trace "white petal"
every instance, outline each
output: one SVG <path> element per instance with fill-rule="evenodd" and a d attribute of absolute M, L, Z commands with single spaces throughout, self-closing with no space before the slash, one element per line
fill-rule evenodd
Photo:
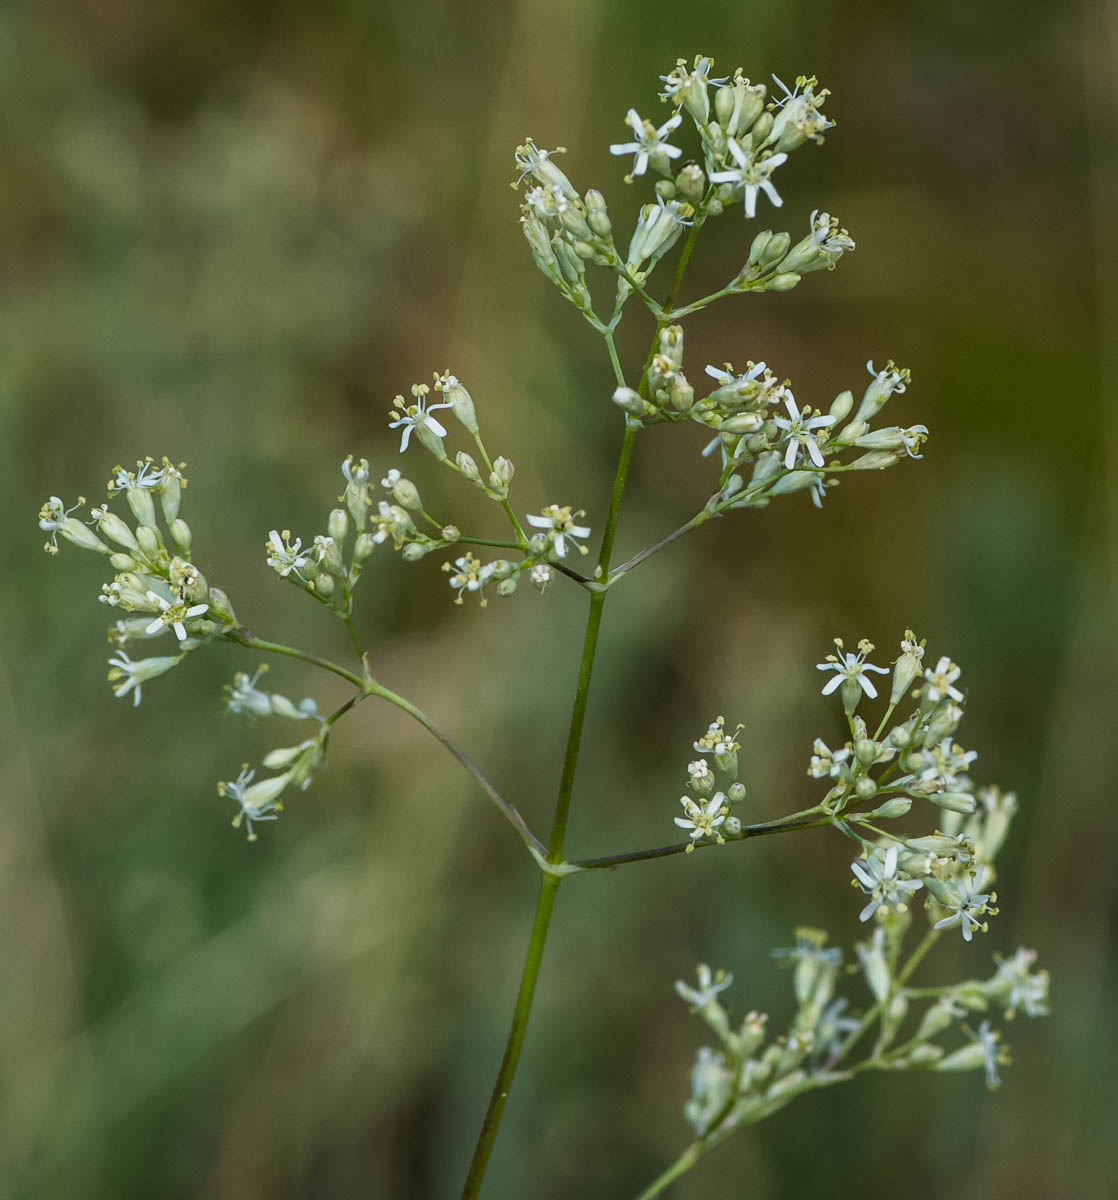
<path fill-rule="evenodd" d="M 549 529 L 553 527 L 552 519 L 548 517 L 529 514 L 526 518 L 529 524 L 536 528 L 545 529 Z"/>
<path fill-rule="evenodd" d="M 821 694 L 825 696 L 831 694 L 840 686 L 843 681 L 843 676 L 840 674 L 835 674 L 833 678 L 828 682 L 822 690 Z"/>
<path fill-rule="evenodd" d="M 858 683 L 866 695 L 873 699 L 877 698 L 877 692 L 876 688 L 870 680 L 863 674 L 859 674 L 856 678 Z"/>

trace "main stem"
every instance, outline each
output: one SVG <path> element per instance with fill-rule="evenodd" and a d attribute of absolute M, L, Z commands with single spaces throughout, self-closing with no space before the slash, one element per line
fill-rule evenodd
<path fill-rule="evenodd" d="M 479 1195 L 523 1046 L 557 892 L 562 876 L 555 874 L 543 874 L 513 1016 L 503 1056 L 462 1193 L 462 1200 L 473 1200 Z M 606 591 L 592 593 L 591 597 L 566 750 L 547 855 L 547 862 L 560 864 L 580 749 Z M 598 565 L 602 577 L 607 571 L 637 428 L 627 427 L 621 450 Z"/>
<path fill-rule="evenodd" d="M 462 1200 L 474 1200 L 479 1195 L 523 1046 L 557 892 L 562 876 L 545 872 L 541 885 L 512 1021 L 505 1050 L 462 1193 Z M 560 864 L 589 697 L 589 692 L 606 594 L 606 589 L 592 592 L 562 773 L 546 861 Z M 608 575 L 622 499 L 626 485 L 638 424 L 627 422 L 616 471 L 595 578 L 604 581 Z M 678 291 L 703 220 L 697 218 L 687 239 L 664 310 L 670 309 Z M 660 331 L 669 318 L 659 319 L 640 382 L 641 395 L 647 392 L 647 369 L 658 343 Z M 610 329 L 604 337 L 619 385 L 625 383 Z"/>

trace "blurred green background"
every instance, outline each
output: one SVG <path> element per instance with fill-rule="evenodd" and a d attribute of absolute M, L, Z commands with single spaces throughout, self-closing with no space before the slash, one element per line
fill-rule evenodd
<path fill-rule="evenodd" d="M 705 528 L 618 589 L 608 610 L 568 848 L 577 857 L 667 841 L 691 740 L 718 711 L 742 722 L 750 820 L 812 804 L 818 787 L 802 774 L 812 738 L 838 732 L 814 668 L 835 634 L 871 637 L 889 656 L 907 624 L 963 664 L 971 698 L 962 741 L 981 750 L 978 778 L 1018 790 L 1022 807 L 998 880 L 1003 912 L 983 940 L 937 952 L 939 978 L 985 973 L 991 952 L 1034 944 L 1053 973 L 1053 1017 L 1008 1029 L 1016 1061 L 994 1097 L 977 1076 L 873 1078 L 807 1099 L 703 1161 L 674 1193 L 683 1198 L 874 1196 L 1110 1197 L 1118 1166 L 1115 1089 L 1115 714 L 1116 453 L 1115 6 L 1010 3 L 570 0 L 252 3 L 44 0 L 0 6 L 0 423 L 6 455 L 0 737 L 3 745 L 0 1194 L 35 1198 L 457 1196 L 503 1043 L 535 889 L 535 868 L 477 790 L 404 716 L 366 704 L 337 729 L 329 771 L 249 847 L 213 787 L 289 732 L 221 717 L 221 684 L 257 660 L 232 648 L 197 655 L 131 709 L 106 689 L 100 563 L 72 549 L 49 561 L 33 517 L 46 495 L 99 497 L 112 465 L 148 454 L 187 460 L 195 559 L 257 633 L 342 657 L 345 633 L 265 568 L 261 543 L 274 525 L 313 534 L 337 496 L 345 453 L 398 463 L 385 415 L 393 394 L 449 365 L 473 390 L 493 449 L 515 459 L 520 507 L 575 500 L 599 529 L 620 428 L 602 348 L 533 267 L 516 227 L 510 153 L 525 134 L 571 148 L 563 165 L 579 184 L 605 189 L 619 226 L 637 203 L 607 151 L 630 104 L 652 113 L 658 73 L 699 50 L 756 78 L 818 73 L 840 126 L 784 169 L 779 224 L 797 235 L 816 206 L 838 213 L 859 250 L 789 295 L 731 301 L 689 323 L 688 364 L 764 357 L 812 403 L 865 383 L 864 360 L 896 357 L 915 377 L 891 417 L 932 427 L 924 462 L 845 482 L 817 513 L 803 495 Z M 827 924 L 840 944 L 859 936 L 844 844 L 822 834 L 764 841 L 571 882 L 559 904 L 523 1064 L 491 1169 L 487 1197 L 630 1197 L 688 1140 L 680 1112 L 700 1027 L 671 991 L 702 960 L 734 971 L 733 1005 L 787 1018 L 789 982 L 767 956 L 802 922 Z M 358 614 L 380 675 L 447 725 L 541 831 L 550 817 L 585 605 L 577 588 L 457 609 L 434 561 L 407 568 L 383 553 L 364 578 Z M 619 539 L 626 555 L 677 525 L 705 495 L 696 430 L 642 438 Z M 734 214 L 703 235 L 688 290 L 698 296 L 736 272 L 753 231 Z M 270 685 L 330 706 L 346 694 L 296 665 L 276 665 Z M 406 465 L 437 512 L 459 496 L 414 452 Z M 635 308 L 621 331 L 627 363 L 638 363 L 648 335 Z"/>

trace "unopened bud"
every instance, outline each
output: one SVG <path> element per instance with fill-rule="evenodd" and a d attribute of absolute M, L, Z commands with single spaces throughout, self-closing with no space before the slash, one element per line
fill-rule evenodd
<path fill-rule="evenodd" d="M 343 543 L 347 535 L 349 522 L 348 515 L 344 509 L 336 508 L 329 513 L 327 524 L 327 533 L 339 546 Z"/>

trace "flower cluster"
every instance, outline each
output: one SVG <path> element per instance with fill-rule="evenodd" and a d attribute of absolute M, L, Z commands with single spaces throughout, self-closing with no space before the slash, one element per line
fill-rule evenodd
<path fill-rule="evenodd" d="M 727 732 L 724 716 L 718 716 L 692 745 L 700 757 L 689 762 L 686 769 L 688 792 L 679 798 L 685 815 L 674 818 L 675 825 L 687 831 L 689 839 L 688 852 L 705 839 L 721 844 L 740 836 L 742 827 L 740 819 L 731 815 L 731 808 L 740 805 L 747 797 L 746 785 L 739 779 L 738 743 L 736 739 L 743 726 Z"/>
<path fill-rule="evenodd" d="M 109 640 L 118 650 L 109 660 L 108 679 L 117 698 L 131 696 L 134 706 L 141 702 L 143 684 L 170 671 L 192 650 L 235 626 L 237 620 L 223 590 L 211 586 L 191 560 L 193 534 L 180 513 L 182 494 L 187 484 L 182 465 L 163 458 L 160 466 L 150 457 L 137 462 L 135 471 L 117 466 L 107 485 L 107 504 L 91 509 L 89 524 L 72 515 L 84 502 L 84 498 L 68 508 L 54 495 L 40 508 L 39 526 L 50 535 L 44 549 L 57 555 L 59 538 L 104 556 L 114 574 L 101 588 L 100 601 L 123 614 L 109 629 Z M 131 643 L 157 639 L 170 632 L 174 637 L 175 653 L 132 659 L 123 648 Z M 122 494 L 129 510 L 131 521 L 109 507 Z"/>

